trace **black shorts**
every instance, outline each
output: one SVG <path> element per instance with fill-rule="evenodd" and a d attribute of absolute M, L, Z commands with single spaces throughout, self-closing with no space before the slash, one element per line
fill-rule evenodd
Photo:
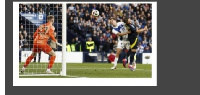
<path fill-rule="evenodd" d="M 129 40 L 130 42 L 130 48 L 133 49 L 137 49 L 138 43 L 138 38 L 133 39 Z"/>

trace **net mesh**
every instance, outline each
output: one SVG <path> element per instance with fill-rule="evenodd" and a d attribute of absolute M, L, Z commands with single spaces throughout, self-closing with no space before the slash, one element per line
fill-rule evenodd
<path fill-rule="evenodd" d="M 20 59 L 19 66 L 19 70 L 20 72 L 25 63 L 27 58 L 31 55 L 33 47 L 33 40 L 34 42 L 33 35 L 34 33 L 41 24 L 47 23 L 47 16 L 49 15 L 53 15 L 54 17 L 54 22 L 53 26 L 55 27 L 55 37 L 59 43 L 62 43 L 62 4 L 58 4 L 42 3 L 27 3 L 23 4 L 19 4 L 19 57 L 20 55 L 19 61 Z M 29 75 L 40 74 L 45 74 L 48 66 L 50 56 L 41 51 L 42 52 L 38 52 L 36 57 L 32 59 L 31 63 L 27 66 L 25 71 L 24 73 L 20 73 L 20 75 L 24 75 L 31 74 Z M 51 70 L 52 71 L 56 74 L 59 74 L 61 70 L 62 62 L 62 47 L 57 46 L 50 38 L 48 41 L 49 46 L 55 51 L 56 55 L 55 63 L 54 64 Z"/>

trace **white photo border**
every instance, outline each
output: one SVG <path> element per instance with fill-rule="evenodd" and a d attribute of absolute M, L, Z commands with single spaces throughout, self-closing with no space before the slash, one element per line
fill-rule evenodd
<path fill-rule="evenodd" d="M 15 36 L 18 35 L 19 35 L 19 4 L 22 3 L 67 3 L 65 4 L 74 3 L 94 3 L 92 2 L 13 2 L 13 86 L 157 86 L 157 2 L 93 2 L 96 3 L 151 3 L 152 5 L 152 39 L 153 43 L 152 54 L 153 55 L 152 60 L 152 78 L 47 78 L 19 78 L 19 48 L 14 48 L 18 46 L 19 46 L 19 36 Z"/>

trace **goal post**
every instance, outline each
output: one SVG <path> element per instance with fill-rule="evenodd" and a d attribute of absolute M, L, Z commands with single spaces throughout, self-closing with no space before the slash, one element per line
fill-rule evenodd
<path fill-rule="evenodd" d="M 66 37 L 66 33 L 67 35 L 66 31 L 67 33 L 66 28 L 66 3 L 62 3 L 62 67 L 61 76 L 66 76 L 66 70 L 67 72 L 66 67 L 67 69 L 66 64 L 66 39 L 67 41 Z"/>

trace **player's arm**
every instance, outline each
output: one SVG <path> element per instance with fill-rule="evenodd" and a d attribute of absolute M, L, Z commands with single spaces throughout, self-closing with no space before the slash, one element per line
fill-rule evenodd
<path fill-rule="evenodd" d="M 117 35 L 120 36 L 126 35 L 130 32 L 120 33 L 117 31 L 113 29 L 112 32 Z"/>
<path fill-rule="evenodd" d="M 124 33 L 118 33 L 115 35 L 122 36 L 128 34 L 128 32 Z"/>
<path fill-rule="evenodd" d="M 126 35 L 130 33 L 130 31 L 123 33 L 118 33 L 115 35 L 121 36 Z"/>
<path fill-rule="evenodd" d="M 54 42 L 58 42 L 57 41 L 54 36 L 54 31 L 49 31 L 49 35 L 52 41 L 53 40 Z"/>
<path fill-rule="evenodd" d="M 147 26 L 146 25 L 144 29 L 140 29 L 136 28 L 136 32 L 139 33 L 141 33 L 148 30 Z"/>
<path fill-rule="evenodd" d="M 55 27 L 53 26 L 49 27 L 52 28 L 50 29 L 54 31 L 49 31 L 49 35 L 52 41 L 53 39 L 54 43 L 55 41 L 58 46 L 62 46 L 60 43 L 59 44 L 55 38 L 54 33 Z"/>

